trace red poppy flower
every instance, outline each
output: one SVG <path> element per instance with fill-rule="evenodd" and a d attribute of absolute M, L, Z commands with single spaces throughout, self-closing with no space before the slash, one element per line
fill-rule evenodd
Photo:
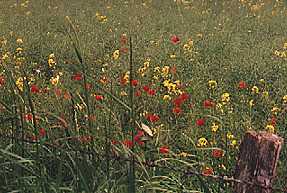
<path fill-rule="evenodd" d="M 138 85 L 138 80 L 131 80 L 131 85 L 135 87 Z"/>
<path fill-rule="evenodd" d="M 144 132 L 140 130 L 139 132 L 138 130 L 138 132 L 134 137 L 135 142 L 137 142 L 137 144 L 141 146 L 145 144 L 144 143 L 141 139 L 142 136 L 144 136 Z"/>
<path fill-rule="evenodd" d="M 156 94 L 156 90 L 154 89 L 149 89 L 148 94 L 149 95 L 154 96 Z"/>
<path fill-rule="evenodd" d="M 141 95 L 141 91 L 139 90 L 138 89 L 135 93 L 136 98 L 137 97 L 140 97 Z"/>
<path fill-rule="evenodd" d="M 130 140 L 125 140 L 121 143 L 124 144 L 127 148 L 131 149 L 133 146 L 133 142 Z"/>
<path fill-rule="evenodd" d="M 224 153 L 223 150 L 219 149 L 213 149 L 212 152 L 212 157 L 216 158 L 220 158 L 223 157 Z"/>
<path fill-rule="evenodd" d="M 205 123 L 205 119 L 201 118 L 196 120 L 196 125 L 199 126 L 203 126 Z"/>
<path fill-rule="evenodd" d="M 4 85 L 5 84 L 5 80 L 4 76 L 0 76 L 0 87 Z"/>
<path fill-rule="evenodd" d="M 154 123 L 152 122 L 156 122 L 160 120 L 160 117 L 158 115 L 154 114 L 148 114 L 146 117 L 148 121 Z"/>
<path fill-rule="evenodd" d="M 128 41 L 127 36 L 126 34 L 122 34 L 120 37 L 120 43 L 123 45 L 127 44 Z"/>
<path fill-rule="evenodd" d="M 246 89 L 247 87 L 247 83 L 245 81 L 241 80 L 238 84 L 239 89 Z"/>
<path fill-rule="evenodd" d="M 27 122 L 28 121 L 32 121 L 33 117 L 31 113 L 27 114 L 24 116 L 24 118 Z"/>
<path fill-rule="evenodd" d="M 65 91 L 63 96 L 64 98 L 64 99 L 69 100 L 73 97 L 71 95 L 70 92 L 66 91 Z"/>
<path fill-rule="evenodd" d="M 272 116 L 271 121 L 270 121 L 272 126 L 274 126 L 275 127 L 277 123 L 277 120 L 275 116 Z"/>
<path fill-rule="evenodd" d="M 182 93 L 179 97 L 184 101 L 188 100 L 190 97 L 188 93 Z"/>
<path fill-rule="evenodd" d="M 125 54 L 128 53 L 128 48 L 124 47 L 122 47 L 121 49 L 120 47 L 120 52 L 121 54 Z"/>
<path fill-rule="evenodd" d="M 213 175 L 213 173 L 214 173 L 212 168 L 210 167 L 205 167 L 202 171 L 202 175 L 207 176 Z"/>
<path fill-rule="evenodd" d="M 86 83 L 85 88 L 85 89 L 90 90 L 92 88 L 92 84 L 88 83 Z"/>
<path fill-rule="evenodd" d="M 117 140 L 113 140 L 112 138 L 111 142 L 114 146 L 115 145 L 119 143 Z"/>
<path fill-rule="evenodd" d="M 150 90 L 149 86 L 145 85 L 144 87 L 143 85 L 143 89 L 146 93 L 147 92 Z"/>
<path fill-rule="evenodd" d="M 82 74 L 80 73 L 75 73 L 74 76 L 73 74 L 71 79 L 75 81 L 81 81 L 82 79 Z"/>
<path fill-rule="evenodd" d="M 178 44 L 180 41 L 178 37 L 179 36 L 173 35 L 171 38 L 171 42 L 174 44 Z"/>
<path fill-rule="evenodd" d="M 62 89 L 58 88 L 56 88 L 55 87 L 54 92 L 57 97 L 60 97 L 62 94 Z"/>
<path fill-rule="evenodd" d="M 179 107 L 177 106 L 173 108 L 172 111 L 174 114 L 178 115 L 182 113 L 182 109 Z"/>
<path fill-rule="evenodd" d="M 205 101 L 204 99 L 203 106 L 205 108 L 210 108 L 214 107 L 215 103 L 211 100 L 210 99 L 206 99 Z"/>
<path fill-rule="evenodd" d="M 33 93 L 39 93 L 40 91 L 37 85 L 33 84 L 32 86 L 31 84 L 30 91 Z"/>
<path fill-rule="evenodd" d="M 127 79 L 126 79 L 123 77 L 120 78 L 120 83 L 123 87 L 124 86 L 128 83 Z"/>
<path fill-rule="evenodd" d="M 182 102 L 183 104 L 183 100 L 182 99 L 177 97 L 177 99 L 176 97 L 173 101 L 174 106 L 178 107 L 181 106 Z"/>
<path fill-rule="evenodd" d="M 105 98 L 101 95 L 95 95 L 95 98 L 97 101 L 101 101 Z"/>
<path fill-rule="evenodd" d="M 168 146 L 163 146 L 159 148 L 159 153 L 164 154 L 165 154 L 169 153 L 169 149 Z"/>
<path fill-rule="evenodd" d="M 39 136 L 41 137 L 45 137 L 46 135 L 46 130 L 44 128 L 40 128 L 39 131 Z"/>

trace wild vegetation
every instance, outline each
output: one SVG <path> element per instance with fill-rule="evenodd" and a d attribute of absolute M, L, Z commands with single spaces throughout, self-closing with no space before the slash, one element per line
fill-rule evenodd
<path fill-rule="evenodd" d="M 211 176 L 225 176 L 232 177 L 242 135 L 248 130 L 265 131 L 276 134 L 286 139 L 287 87 L 287 2 L 283 0 L 236 0 L 222 1 L 200 0 L 62 0 L 5 0 L 0 3 L 0 192 L 76 192 L 120 193 L 193 192 L 215 193 L 220 192 L 232 193 L 232 184 L 216 180 Z M 278 167 L 278 175 L 275 180 L 275 187 L 284 188 L 286 184 L 286 164 L 287 149 L 283 146 Z"/>

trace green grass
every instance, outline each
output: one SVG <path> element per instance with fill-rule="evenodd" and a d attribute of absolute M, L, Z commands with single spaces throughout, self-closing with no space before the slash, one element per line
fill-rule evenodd
<path fill-rule="evenodd" d="M 286 137 L 286 102 L 282 99 L 287 93 L 287 19 L 287 2 L 266 0 L 259 1 L 243 0 L 218 1 L 200 0 L 192 0 L 177 3 L 171 0 L 104 0 L 67 1 L 42 0 L 18 1 L 7 0 L 0 3 L 0 131 L 1 135 L 0 162 L 0 192 L 113 192 L 118 193 L 132 191 L 135 179 L 136 192 L 227 192 L 231 192 L 231 185 L 219 182 L 215 183 L 201 176 L 184 174 L 190 169 L 200 172 L 206 167 L 213 168 L 213 174 L 232 176 L 234 169 L 240 141 L 245 131 L 250 129 L 258 131 L 265 130 L 272 117 L 276 117 L 275 133 L 284 138 Z M 278 174 L 274 187 L 284 188 L 286 184 L 286 149 L 283 145 L 278 166 Z M 130 150 L 127 146 L 128 140 L 136 140 L 142 123 L 146 124 L 153 132 L 153 137 L 146 133 L 140 137 L 144 145 L 137 144 Z M 174 112 L 174 100 L 179 97 L 179 90 L 190 95 L 179 108 L 183 111 L 178 116 Z M 138 80 L 138 85 L 121 84 L 123 76 L 133 67 L 133 79 Z M 168 93 L 164 83 L 165 79 L 171 82 L 180 81 L 180 86 L 175 84 L 176 91 Z M 214 148 L 221 148 L 225 153 L 222 158 L 215 158 L 210 154 Z M 207 99 L 212 100 L 215 105 L 211 108 L 203 108 L 203 101 Z M 148 86 L 157 91 L 154 96 L 144 91 L 143 86 Z M 57 64 L 53 67 L 48 65 L 49 54 L 55 54 L 53 59 Z M 218 83 L 215 89 L 208 88 L 209 80 L 214 80 Z M 199 148 L 198 143 L 199 138 L 206 138 L 208 143 Z M 114 58 L 115 51 L 127 48 L 127 53 L 120 52 L 119 59 Z M 226 103 L 222 100 L 223 93 L 230 93 L 230 101 Z M 238 89 L 239 81 L 245 81 L 248 85 L 246 89 Z M 23 92 L 19 87 L 19 77 L 28 77 L 23 83 Z M 157 115 L 160 119 L 153 122 L 148 120 L 147 115 Z M 179 37 L 180 42 L 174 45 L 170 40 L 173 35 Z M 202 126 L 195 125 L 198 118 L 204 118 L 206 123 Z M 130 61 L 130 49 L 129 38 L 132 39 L 133 62 Z M 55 86 L 51 82 L 51 78 L 59 75 L 59 81 Z M 213 122 L 220 126 L 217 132 L 211 132 Z M 17 58 L 25 57 L 20 67 L 16 67 Z M 254 85 L 260 89 L 258 93 L 251 92 Z M 33 137 L 41 135 L 39 143 L 33 141 Z M 156 161 L 157 167 L 151 167 L 150 161 Z M 42 92 L 32 92 L 33 85 Z M 122 34 L 126 34 L 127 42 L 123 42 Z M 140 91 L 142 96 L 130 97 Z M 19 47 L 23 48 L 21 54 L 15 50 Z M 164 95 L 171 97 L 170 101 L 163 99 Z M 139 69 L 144 69 L 145 74 L 139 73 Z M 16 42 L 20 37 L 24 43 Z M 167 65 L 170 71 L 164 73 Z M 104 78 L 108 79 L 107 83 L 102 83 Z M 249 106 L 252 99 L 255 105 Z M 90 84 L 90 88 L 85 87 L 86 83 Z M 136 160 L 131 161 L 132 154 Z M 166 147 L 169 151 L 164 153 Z M 3 57 L 7 53 L 8 58 Z"/>

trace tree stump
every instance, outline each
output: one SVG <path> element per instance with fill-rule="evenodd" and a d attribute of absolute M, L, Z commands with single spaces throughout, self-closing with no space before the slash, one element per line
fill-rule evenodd
<path fill-rule="evenodd" d="M 261 132 L 249 131 L 245 135 L 243 140 L 240 145 L 240 149 L 239 156 L 236 166 L 234 178 L 247 183 L 236 183 L 234 186 L 234 193 L 271 193 L 272 182 L 276 172 L 276 168 L 277 162 L 279 158 L 279 154 L 283 143 L 283 138 L 277 136 L 277 135 L 265 132 Z"/>

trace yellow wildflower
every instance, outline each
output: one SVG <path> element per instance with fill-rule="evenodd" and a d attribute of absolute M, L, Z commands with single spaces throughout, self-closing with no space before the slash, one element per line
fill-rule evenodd
<path fill-rule="evenodd" d="M 20 77 L 16 80 L 16 85 L 20 91 L 23 91 L 24 83 L 23 79 L 24 78 Z"/>
<path fill-rule="evenodd" d="M 56 65 L 57 64 L 55 60 L 55 55 L 52 53 L 51 53 L 48 58 L 48 64 L 50 68 L 54 68 Z"/>
<path fill-rule="evenodd" d="M 221 96 L 222 103 L 225 104 L 223 103 L 228 103 L 230 100 L 230 94 L 228 93 L 223 93 Z"/>
<path fill-rule="evenodd" d="M 20 38 L 19 37 L 16 41 L 17 44 L 22 44 L 23 42 L 24 41 Z"/>
<path fill-rule="evenodd" d="M 211 127 L 211 131 L 215 133 L 216 132 L 218 131 L 219 127 L 219 125 L 214 122 L 213 122 Z"/>
<path fill-rule="evenodd" d="M 268 91 L 264 91 L 263 93 L 262 91 L 262 96 L 266 98 L 268 98 L 269 94 L 269 92 Z"/>
<path fill-rule="evenodd" d="M 233 139 L 231 142 L 231 146 L 233 146 L 233 147 L 237 145 L 237 140 Z"/>
<path fill-rule="evenodd" d="M 162 73 L 160 74 L 164 77 L 166 77 L 168 75 L 170 67 L 169 66 L 164 66 L 162 69 Z"/>
<path fill-rule="evenodd" d="M 11 53 L 7 52 L 2 55 L 2 59 L 3 61 L 9 58 L 9 54 Z"/>
<path fill-rule="evenodd" d="M 234 135 L 230 132 L 229 131 L 226 135 L 227 138 L 231 140 L 232 139 L 234 138 Z"/>
<path fill-rule="evenodd" d="M 249 101 L 249 106 L 252 107 L 254 106 L 254 100 L 253 99 Z"/>
<path fill-rule="evenodd" d="M 51 77 L 50 81 L 53 86 L 56 86 L 59 82 L 59 80 L 60 76 L 58 75 L 55 76 L 57 77 Z"/>
<path fill-rule="evenodd" d="M 163 100 L 167 101 L 171 100 L 171 99 L 170 95 L 164 95 L 163 98 Z"/>
<path fill-rule="evenodd" d="M 128 96 L 128 95 L 125 91 L 121 91 L 120 94 L 120 96 Z"/>
<path fill-rule="evenodd" d="M 275 106 L 275 107 L 272 108 L 271 111 L 274 115 L 276 115 L 280 112 L 280 108 L 279 108 Z"/>
<path fill-rule="evenodd" d="M 176 57 L 176 55 L 175 54 L 171 54 L 170 57 L 171 59 L 175 59 Z"/>
<path fill-rule="evenodd" d="M 198 139 L 197 147 L 198 146 L 199 147 L 203 147 L 207 146 L 208 142 L 206 138 L 202 137 Z"/>
<path fill-rule="evenodd" d="M 253 92 L 251 93 L 258 94 L 259 92 L 259 88 L 257 86 L 253 86 L 251 90 Z"/>
<path fill-rule="evenodd" d="M 19 47 L 16 49 L 17 54 L 18 53 L 22 53 L 23 52 L 23 48 Z"/>
<path fill-rule="evenodd" d="M 210 89 L 213 89 L 217 87 L 217 82 L 214 80 L 209 80 L 208 83 Z"/>
<path fill-rule="evenodd" d="M 120 51 L 119 50 L 115 50 L 113 53 L 113 58 L 114 60 L 118 60 L 120 56 Z"/>
<path fill-rule="evenodd" d="M 283 98 L 283 103 L 287 103 L 287 95 L 283 96 L 282 100 Z"/>
<path fill-rule="evenodd" d="M 150 63 L 151 59 L 149 58 L 148 57 L 144 63 L 144 68 L 148 68 L 150 65 Z"/>
<path fill-rule="evenodd" d="M 275 127 L 271 124 L 266 125 L 266 128 L 265 128 L 268 132 L 273 133 L 275 132 Z"/>

